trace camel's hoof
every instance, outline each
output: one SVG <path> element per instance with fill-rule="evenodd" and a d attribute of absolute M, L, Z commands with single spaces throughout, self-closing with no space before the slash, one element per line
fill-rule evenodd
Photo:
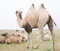
<path fill-rule="evenodd" d="M 29 49 L 29 46 L 27 46 L 27 49 Z"/>
<path fill-rule="evenodd" d="M 38 49 L 39 46 L 38 45 L 33 47 L 35 48 L 33 49 Z"/>
<path fill-rule="evenodd" d="M 27 49 L 29 49 L 29 46 L 27 46 Z M 33 49 L 33 46 L 30 48 Z"/>

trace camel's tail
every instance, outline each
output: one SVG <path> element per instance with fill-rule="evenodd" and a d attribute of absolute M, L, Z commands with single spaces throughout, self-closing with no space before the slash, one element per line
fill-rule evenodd
<path fill-rule="evenodd" d="M 49 16 L 53 22 L 56 27 L 57 25 L 50 15 Z"/>
<path fill-rule="evenodd" d="M 56 27 L 57 25 L 53 19 L 52 19 L 54 24 L 55 24 Z"/>

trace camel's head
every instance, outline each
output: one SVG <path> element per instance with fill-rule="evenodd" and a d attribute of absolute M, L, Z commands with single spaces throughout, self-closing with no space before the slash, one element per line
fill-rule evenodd
<path fill-rule="evenodd" d="M 16 11 L 16 16 L 21 18 L 19 19 L 22 19 L 22 11 Z"/>

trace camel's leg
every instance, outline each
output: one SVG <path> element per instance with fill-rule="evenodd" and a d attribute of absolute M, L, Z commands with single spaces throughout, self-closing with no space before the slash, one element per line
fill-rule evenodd
<path fill-rule="evenodd" d="M 41 40 L 43 41 L 44 38 L 43 29 L 42 27 L 40 31 L 41 33 Z"/>
<path fill-rule="evenodd" d="M 31 49 L 32 47 L 32 42 L 31 35 L 32 29 L 30 25 L 29 24 L 28 22 L 24 27 L 25 27 L 25 30 L 28 34 L 28 39 L 27 44 L 28 42 L 28 47 L 27 48 Z"/>
<path fill-rule="evenodd" d="M 50 30 L 53 42 L 53 51 L 55 51 L 55 41 L 54 43 L 55 34 L 53 32 L 53 24 L 52 19 L 48 24 L 49 30 Z"/>
<path fill-rule="evenodd" d="M 52 30 L 51 34 L 52 32 L 52 36 L 53 44 L 53 51 L 55 51 L 55 35 Z"/>
<path fill-rule="evenodd" d="M 42 41 L 44 36 L 43 33 L 43 28 L 39 28 L 39 33 L 37 35 L 37 41 L 38 43 L 36 47 L 34 48 L 38 48 L 40 45 Z"/>
<path fill-rule="evenodd" d="M 27 44 L 28 44 L 27 48 L 32 49 L 32 39 L 31 34 L 28 34 L 28 39 Z"/>

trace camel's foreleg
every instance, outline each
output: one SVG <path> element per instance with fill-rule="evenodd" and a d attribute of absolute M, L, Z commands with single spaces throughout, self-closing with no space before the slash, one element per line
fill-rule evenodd
<path fill-rule="evenodd" d="M 27 48 L 32 49 L 32 39 L 31 34 L 28 34 L 28 39 L 27 44 Z"/>
<path fill-rule="evenodd" d="M 25 30 L 28 34 L 28 42 L 27 40 L 28 47 L 26 48 L 32 49 L 32 41 L 31 34 L 32 30 L 31 26 L 27 23 L 24 27 L 25 27 Z"/>

